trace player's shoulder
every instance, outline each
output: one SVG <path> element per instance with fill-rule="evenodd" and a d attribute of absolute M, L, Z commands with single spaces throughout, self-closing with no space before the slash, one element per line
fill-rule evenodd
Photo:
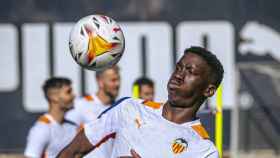
<path fill-rule="evenodd" d="M 152 101 L 146 100 L 135 98 L 128 98 L 119 103 L 123 105 L 122 106 L 130 108 L 146 108 L 156 110 L 161 108 L 163 104 L 159 102 Z"/>
<path fill-rule="evenodd" d="M 77 104 L 82 103 L 92 103 L 96 101 L 96 96 L 94 95 L 83 95 L 85 96 L 80 96 L 75 99 L 75 103 L 79 103 Z"/>
<path fill-rule="evenodd" d="M 117 101 L 110 107 L 101 113 L 101 115 L 108 112 L 109 111 L 113 110 L 118 113 L 125 113 L 129 112 L 130 114 L 137 113 L 145 111 L 158 111 L 161 109 L 162 105 L 162 103 L 155 102 L 151 101 L 147 101 L 140 99 L 128 97 L 123 97 Z"/>
<path fill-rule="evenodd" d="M 39 117 L 34 124 L 31 129 L 32 130 L 37 132 L 40 131 L 45 131 L 43 132 L 49 131 L 53 124 L 53 120 L 52 119 L 49 115 L 50 114 L 44 114 L 40 116 Z"/>
<path fill-rule="evenodd" d="M 150 109 L 154 110 L 158 110 L 162 108 L 163 104 L 163 103 L 152 101 L 146 100 L 142 100 L 141 105 Z"/>
<path fill-rule="evenodd" d="M 195 141 L 196 139 L 196 143 L 192 143 L 194 144 L 193 148 L 198 151 L 202 151 L 201 152 L 197 152 L 202 154 L 201 157 L 209 157 L 210 155 L 214 158 L 213 156 L 217 151 L 217 150 L 214 144 L 210 139 L 209 135 L 207 131 L 201 123 L 199 119 L 194 121 L 190 124 L 190 126 L 195 134 L 193 138 L 194 138 Z"/>
<path fill-rule="evenodd" d="M 39 124 L 46 125 L 50 125 L 52 122 L 52 120 L 48 114 L 44 114 L 42 115 L 37 119 L 36 123 Z"/>
<path fill-rule="evenodd" d="M 40 135 L 45 136 L 49 134 L 51 127 L 52 121 L 48 116 L 47 114 L 43 114 L 45 115 L 41 115 L 30 129 L 29 132 L 29 134 L 34 136 L 35 135 Z"/>
<path fill-rule="evenodd" d="M 197 136 L 201 138 L 202 140 L 206 140 L 210 139 L 209 135 L 207 131 L 203 125 L 201 124 L 200 120 L 196 120 L 192 122 L 190 126 L 194 132 L 195 132 Z"/>
<path fill-rule="evenodd" d="M 192 148 L 192 150 L 196 151 L 196 155 L 203 158 L 218 158 L 218 152 L 216 148 L 216 147 L 213 142 L 208 139 L 203 140 L 199 141 L 191 144 L 193 145 L 189 148 Z"/>
<path fill-rule="evenodd" d="M 119 99 L 108 108 L 103 111 L 98 117 L 99 118 L 100 118 L 104 115 L 111 112 L 117 112 L 117 113 L 122 109 L 127 106 L 131 105 L 132 104 L 131 99 L 130 97 L 124 97 Z"/>
<path fill-rule="evenodd" d="M 83 100 L 88 102 L 92 102 L 97 98 L 93 95 L 85 95 L 80 98 Z"/>
<path fill-rule="evenodd" d="M 95 95 L 91 94 L 93 95 L 86 95 L 77 97 L 74 101 L 74 108 L 75 110 L 79 109 L 83 109 L 85 108 L 87 109 L 89 107 L 93 107 L 94 105 L 99 103 L 98 100 L 98 99 Z"/>

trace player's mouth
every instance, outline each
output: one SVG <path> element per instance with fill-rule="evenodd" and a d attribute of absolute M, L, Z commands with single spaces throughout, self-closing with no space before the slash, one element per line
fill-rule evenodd
<path fill-rule="evenodd" d="M 179 88 L 180 84 L 180 82 L 179 81 L 175 79 L 171 79 L 169 82 L 169 88 L 170 90 Z"/>
<path fill-rule="evenodd" d="M 175 80 L 177 79 L 171 79 L 168 84 L 168 91 L 169 95 L 174 96 L 172 95 L 176 95 L 177 92 L 180 87 L 180 85 L 178 81 Z"/>

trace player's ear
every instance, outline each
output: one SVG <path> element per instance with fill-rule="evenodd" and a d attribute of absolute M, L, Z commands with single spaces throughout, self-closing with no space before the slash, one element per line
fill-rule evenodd
<path fill-rule="evenodd" d="M 59 101 L 59 97 L 56 89 L 52 89 L 48 91 L 48 97 L 51 102 L 58 102 Z"/>
<path fill-rule="evenodd" d="M 104 77 L 100 75 L 100 76 L 96 78 L 96 81 L 99 87 L 99 88 L 103 88 L 104 87 L 103 84 L 104 86 L 103 79 L 102 77 Z"/>
<path fill-rule="evenodd" d="M 100 80 L 97 80 L 99 88 L 103 88 L 104 87 L 104 83 L 102 79 L 98 79 Z"/>
<path fill-rule="evenodd" d="M 204 91 L 204 96 L 206 97 L 210 97 L 214 95 L 216 91 L 217 87 L 215 85 L 211 84 L 210 83 Z"/>

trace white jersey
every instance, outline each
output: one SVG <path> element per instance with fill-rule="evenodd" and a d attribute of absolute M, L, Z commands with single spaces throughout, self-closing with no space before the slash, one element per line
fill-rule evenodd
<path fill-rule="evenodd" d="M 96 95 L 92 94 L 93 95 L 88 95 L 74 100 L 74 108 L 68 112 L 66 114 L 66 119 L 70 120 L 80 125 L 96 120 L 99 114 L 111 105 L 104 105 L 99 99 Z"/>
<path fill-rule="evenodd" d="M 112 147 L 111 158 L 117 158 L 123 156 L 131 156 L 130 150 L 133 149 L 143 158 L 184 158 L 188 157 L 195 158 L 218 158 L 218 153 L 214 145 L 210 140 L 207 132 L 198 120 L 193 121 L 182 124 L 178 124 L 169 121 L 162 117 L 162 108 L 161 104 L 149 101 L 144 103 L 143 100 L 125 99 L 121 103 L 117 104 L 102 115 L 99 119 L 92 123 L 85 125 L 85 134 L 89 141 L 95 146 L 102 146 L 102 143 L 108 140 L 114 140 Z"/>
<path fill-rule="evenodd" d="M 52 116 L 48 114 L 44 114 L 44 115 L 40 117 L 30 130 L 27 139 L 27 143 L 24 154 L 26 157 L 39 158 L 43 157 L 52 158 L 56 157 L 59 152 L 70 143 L 77 133 L 77 127 L 78 127 L 75 123 L 65 120 L 63 124 L 61 124 L 55 121 Z"/>
<path fill-rule="evenodd" d="M 110 105 L 106 105 L 102 103 L 98 97 L 96 95 L 92 94 L 93 95 L 88 95 L 81 98 L 75 100 L 74 105 L 74 109 L 73 109 L 66 114 L 66 118 L 82 126 L 86 123 L 88 123 L 96 120 L 99 115 L 106 109 L 111 106 Z M 107 142 L 108 145 L 100 147 L 86 155 L 84 158 L 107 158 L 107 153 L 110 153 L 110 147 L 108 147 L 112 142 L 108 141 L 110 142 Z"/>

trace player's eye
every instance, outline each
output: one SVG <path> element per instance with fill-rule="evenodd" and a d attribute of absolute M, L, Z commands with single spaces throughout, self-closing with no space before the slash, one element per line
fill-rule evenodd
<path fill-rule="evenodd" d="M 177 70 L 175 71 L 181 71 L 182 70 L 182 66 L 181 65 L 177 65 L 175 69 Z"/>
<path fill-rule="evenodd" d="M 68 89 L 66 93 L 69 94 L 73 93 L 72 92 L 72 88 L 71 88 L 69 89 Z"/>

